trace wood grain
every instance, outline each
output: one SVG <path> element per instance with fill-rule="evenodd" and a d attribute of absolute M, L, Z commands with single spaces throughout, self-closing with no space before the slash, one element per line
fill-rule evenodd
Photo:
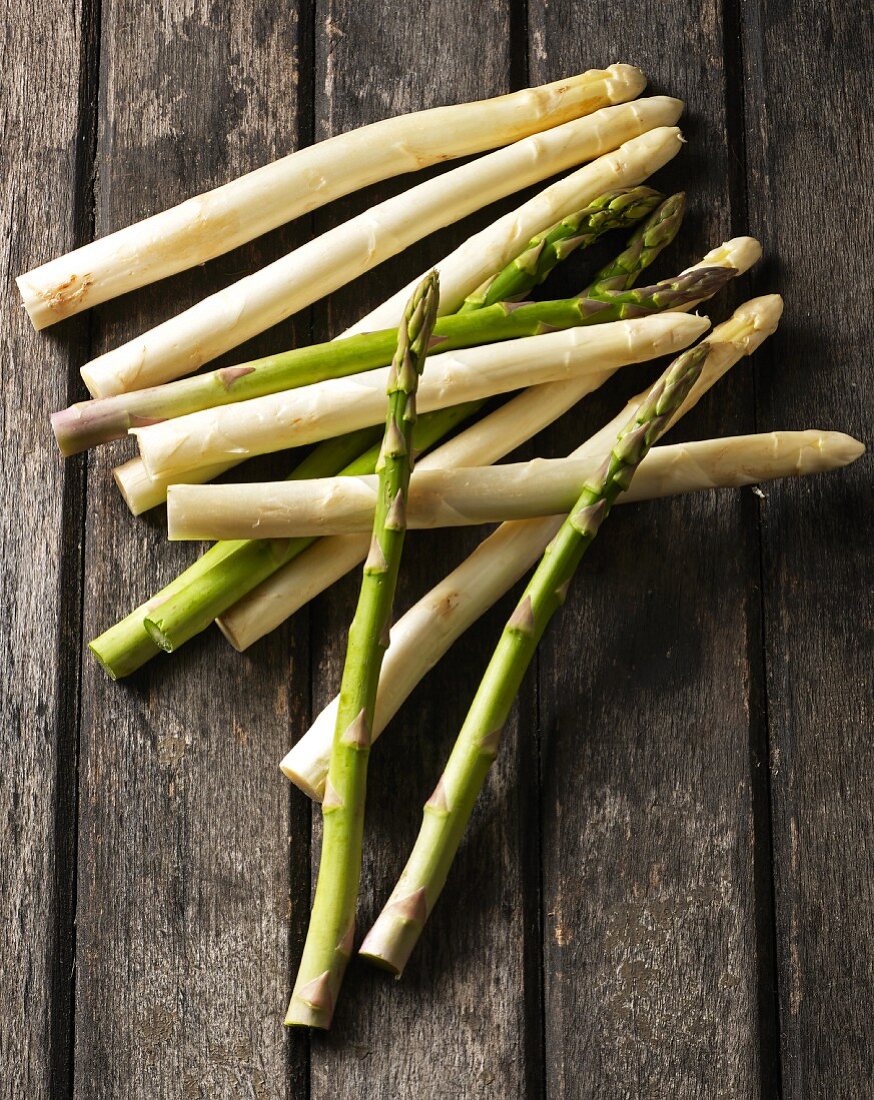
<path fill-rule="evenodd" d="M 506 756 L 478 810 L 463 852 L 413 959 L 399 984 L 356 960 L 349 969 L 331 1035 L 313 1037 L 311 1064 L 313 1097 L 343 1096 L 441 1098 L 531 1095 L 539 1076 L 539 1041 L 538 946 L 530 923 L 535 910 L 523 884 L 531 865 L 524 822 L 532 803 L 533 775 L 514 731 L 508 735 Z M 475 21 L 461 4 L 433 1 L 417 6 L 415 19 L 392 3 L 320 3 L 317 7 L 316 135 L 322 137 L 394 112 L 498 94 L 509 89 L 509 5 L 495 0 L 477 6 Z M 412 698 L 375 748 L 370 765 L 365 863 L 359 921 L 362 936 L 387 897 L 420 825 L 422 805 L 432 790 L 500 628 L 500 612 L 473 630 Z M 492 209 L 427 241 L 357 286 L 334 296 L 317 315 L 317 334 L 333 334 L 453 247 L 477 227 L 497 216 Z M 350 608 L 354 606 L 358 577 L 352 576 L 317 602 L 313 611 L 313 701 L 323 706 L 339 685 Z M 475 545 L 482 533 L 407 538 L 398 611 L 436 582 Z M 320 220 L 323 225 L 406 185 L 403 181 L 332 206 Z M 418 64 L 434 42 L 440 42 L 440 64 Z M 530 693 L 521 706 L 526 722 L 534 721 Z M 467 33 L 456 33 L 461 19 Z"/>
<path fill-rule="evenodd" d="M 750 229 L 765 242 L 766 264 L 713 311 L 718 320 L 747 293 L 783 292 L 788 306 L 780 333 L 683 423 L 675 438 L 814 425 L 874 437 L 867 331 L 872 233 L 869 92 L 874 25 L 863 5 L 762 0 L 666 4 L 429 0 L 411 10 L 386 1 L 304 0 L 292 5 L 82 0 L 68 7 L 16 0 L 0 26 L 4 50 L 2 220 L 4 390 L 0 474 L 4 488 L 0 724 L 2 1098 L 418 1098 L 865 1097 L 874 1073 L 870 1020 L 874 1011 L 872 660 L 874 645 L 872 459 L 841 473 L 750 490 L 634 507 L 605 526 L 541 652 L 440 903 L 401 983 L 353 962 L 330 1036 L 285 1035 L 280 1024 L 305 933 L 320 820 L 275 764 L 338 685 L 355 575 L 242 657 L 213 632 L 121 684 L 109 684 L 82 645 L 188 564 L 193 548 L 166 542 L 163 515 L 131 520 L 109 478 L 126 446 L 62 463 L 45 422 L 50 411 L 84 395 L 77 367 L 410 182 L 401 178 L 346 198 L 245 248 L 36 336 L 19 306 L 12 275 L 297 147 L 389 114 L 493 94 L 619 60 L 641 64 L 658 90 L 686 98 L 688 147 L 658 182 L 690 193 L 687 229 L 653 273 L 666 276 L 724 237 Z M 513 599 L 488 614 L 417 690 L 372 755 L 360 931 L 364 931 L 400 872 L 430 793 Z M 333 334 L 497 215 L 494 207 L 425 241 L 242 350 L 258 353 Z M 410 535 L 397 610 L 402 611 L 477 544 L 481 530 Z M 526 453 L 564 454 L 655 372 L 641 367 L 566 418 Z M 556 295 L 586 282 L 578 260 L 550 280 Z"/>
<path fill-rule="evenodd" d="M 749 1098 L 760 1086 L 750 698 L 757 657 L 749 653 L 750 607 L 757 575 L 755 516 L 740 493 L 723 493 L 636 507 L 610 521 L 584 563 L 562 615 L 542 644 L 539 664 L 542 782 L 545 1027 L 548 1096 Z M 720 5 L 682 3 L 646 9 L 632 3 L 575 5 L 554 0 L 530 12 L 531 78 L 536 83 L 615 56 L 642 65 L 654 91 L 669 91 L 688 104 L 682 126 L 691 143 L 655 184 L 667 191 L 686 189 L 690 210 L 679 241 L 662 256 L 657 271 L 668 275 L 732 234 L 730 167 Z M 749 369 L 738 367 L 680 430 L 695 437 L 749 430 L 753 419 Z M 609 387 L 538 444 L 539 453 L 565 454 L 618 407 L 619 387 Z M 712 315 L 725 316 L 726 303 L 714 303 Z"/>
<path fill-rule="evenodd" d="M 289 730 L 306 713 L 309 658 L 305 618 L 261 648 L 256 658 L 238 656 L 214 630 L 170 659 L 161 658 L 126 683 L 110 684 L 90 656 L 85 657 L 81 737 L 76 1092 L 79 1097 L 292 1097 L 305 1089 L 306 1043 L 284 1036 L 282 1024 L 290 955 L 306 917 L 308 816 L 290 805 L 287 783 L 276 768 Z M 247 6 L 172 2 L 156 7 L 120 0 L 103 6 L 96 230 L 100 235 L 294 149 L 298 139 L 295 5 L 274 6 L 259 14 Z M 163 515 L 134 521 L 123 505 L 108 473 L 120 450 L 110 447 L 90 458 L 84 635 L 90 639 L 190 562 L 193 550 L 167 545 Z M 96 315 L 102 352 L 289 249 L 306 236 L 307 226 L 298 224 L 214 262 L 100 308 Z M 293 342 L 293 326 L 287 325 L 243 349 L 259 354 Z"/>
<path fill-rule="evenodd" d="M 73 921 L 76 754 L 82 495 L 82 463 L 60 464 L 46 419 L 47 411 L 67 404 L 73 362 L 87 339 L 87 326 L 79 322 L 49 341 L 33 332 L 12 277 L 75 245 L 88 233 L 79 202 L 87 189 L 86 107 L 81 102 L 90 12 L 73 3 L 60 10 L 13 0 L 0 21 L 4 74 L 0 103 L 3 167 L 0 176 L 0 266 L 2 270 L 0 344 L 4 375 L 0 436 L 0 483 L 3 487 L 0 542 L 2 552 L 0 652 L 0 976 L 4 1009 L 0 1023 L 0 1097 L 43 1100 L 68 1095 L 74 938 Z"/>
<path fill-rule="evenodd" d="M 827 1095 L 844 1098 L 867 1095 L 874 1077 L 874 814 L 872 808 L 874 701 L 874 518 L 870 454 L 838 476 L 775 485 L 762 500 L 763 564 L 762 570 L 773 803 L 783 1095 L 789 1100 Z M 748 100 L 746 104 L 750 219 L 774 258 L 770 273 L 786 298 L 786 318 L 757 375 L 759 423 L 780 428 L 812 424 L 844 429 L 870 444 L 874 436 L 874 395 L 870 347 L 871 274 L 867 251 L 874 236 L 871 191 L 870 61 L 874 47 L 874 21 L 870 7 L 855 8 L 836 2 L 788 9 L 769 1 L 744 5 Z M 794 89 L 811 88 L 813 95 L 784 94 L 781 67 Z M 835 283 L 846 289 L 833 309 Z"/>

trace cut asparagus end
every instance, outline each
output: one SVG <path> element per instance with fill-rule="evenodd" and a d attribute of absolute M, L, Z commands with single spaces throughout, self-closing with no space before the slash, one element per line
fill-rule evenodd
<path fill-rule="evenodd" d="M 322 801 L 329 762 L 329 755 L 300 754 L 293 747 L 280 762 L 280 769 L 287 778 L 312 799 L 317 802 Z M 312 730 L 317 727 L 323 732 L 326 742 L 330 744 L 335 726 L 339 700 L 336 696 L 328 706 L 323 709 L 313 723 L 308 732 L 308 737 L 319 737 L 319 733 L 312 734 Z M 374 726 L 374 735 L 378 731 Z"/>
<path fill-rule="evenodd" d="M 128 617 L 88 643 L 88 647 L 98 662 L 111 680 L 116 681 L 130 675 L 154 657 L 161 651 L 139 624 Z"/>

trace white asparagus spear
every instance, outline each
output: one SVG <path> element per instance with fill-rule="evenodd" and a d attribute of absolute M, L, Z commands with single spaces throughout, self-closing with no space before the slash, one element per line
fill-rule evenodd
<path fill-rule="evenodd" d="M 141 458 L 137 456 L 112 469 L 112 473 L 119 491 L 133 516 L 137 516 L 152 508 L 156 507 L 167 499 L 169 485 L 173 482 L 173 476 L 153 478 L 149 475 Z M 218 477 L 238 463 L 231 462 L 201 467 L 186 474 L 187 481 L 192 484 L 201 484 Z"/>
<path fill-rule="evenodd" d="M 152 477 L 303 445 L 379 423 L 384 416 L 385 392 L 391 367 L 383 367 L 229 405 L 215 407 L 130 431 L 138 442 L 146 469 Z M 708 327 L 708 321 L 694 315 L 668 313 L 586 327 L 576 328 L 432 355 L 417 394 L 417 409 L 422 413 L 514 390 L 534 381 L 546 382 L 591 376 L 673 352 L 688 345 Z"/>
<path fill-rule="evenodd" d="M 647 161 L 661 149 L 663 163 L 675 152 L 680 138 L 666 123 L 676 122 L 683 104 L 667 97 L 655 97 L 606 109 L 530 137 L 454 169 L 387 200 L 310 241 L 271 264 L 203 300 L 177 316 L 83 366 L 81 374 L 93 396 L 105 396 L 166 382 L 194 371 L 204 363 L 270 327 L 363 274 L 416 241 L 490 203 L 574 165 L 617 150 L 615 156 L 625 162 L 619 146 L 650 130 L 659 135 L 646 142 Z"/>
<path fill-rule="evenodd" d="M 417 684 L 465 630 L 514 585 L 538 559 L 562 523 L 564 516 L 504 523 L 463 562 L 401 617 L 392 629 L 381 673 L 372 738 L 379 735 Z M 783 308 L 779 295 L 770 295 L 745 302 L 728 321 L 714 329 L 707 341 L 711 348 L 701 376 L 674 419 L 686 414 L 737 361 L 753 352 L 776 328 Z M 336 698 L 319 714 L 309 729 L 279 765 L 288 778 L 314 799 L 322 798 L 334 729 Z M 573 453 L 575 457 L 596 460 L 628 419 L 643 393 Z"/>
<path fill-rule="evenodd" d="M 207 540 L 311 537 L 371 531 L 379 479 L 371 475 L 248 484 L 171 486 L 168 496 L 168 533 L 171 540 Z M 738 487 L 789 476 L 811 474 L 845 466 L 863 454 L 865 446 L 844 433 L 811 429 L 803 431 L 777 431 L 655 447 L 641 464 L 630 489 L 617 502 L 625 503 L 715 488 Z M 525 463 L 416 471 L 411 480 L 406 507 L 407 529 L 427 529 L 495 523 L 567 513 L 579 496 L 579 487 L 597 472 L 595 463 L 587 458 L 535 459 Z"/>
<path fill-rule="evenodd" d="M 234 648 L 244 650 L 278 626 L 288 617 L 365 559 L 368 546 L 367 539 L 356 535 L 323 538 L 274 574 L 224 613 L 216 622 Z M 426 456 L 417 465 L 418 470 L 444 467 L 486 465 L 498 461 L 555 420 L 609 378 L 611 370 L 599 376 L 570 383 L 548 383 L 531 387 Z M 709 252 L 695 267 L 725 266 L 743 274 L 761 257 L 761 247 L 754 238 L 742 237 L 730 240 Z"/>
<path fill-rule="evenodd" d="M 495 259 L 508 251 L 507 240 L 525 242 L 560 218 L 592 200 L 591 174 L 588 166 L 547 188 L 479 233 L 437 265 L 441 278 L 441 293 L 450 292 L 453 301 L 460 300 L 482 282 L 483 256 L 490 256 L 494 265 L 485 274 L 491 274 L 506 261 Z M 152 480 L 138 456 L 116 470 L 116 479 L 130 509 L 136 515 L 166 500 L 167 478 Z M 711 253 L 701 264 L 732 266 L 742 271 L 759 257 L 759 245 L 750 238 L 738 238 Z M 340 339 L 356 332 L 372 330 L 377 320 L 389 327 L 398 323 L 400 312 L 407 299 L 398 300 L 396 309 L 392 304 L 399 298 L 395 296 L 334 339 Z M 173 475 L 174 481 L 196 483 L 209 480 L 218 474 L 197 467 Z M 611 186 L 627 185 L 630 170 L 651 170 L 656 161 L 636 163 L 629 159 Z M 244 459 L 237 459 L 227 463 L 226 469 Z M 754 258 L 749 255 L 753 248 L 757 250 Z M 642 148 L 639 142 L 637 148 L 639 156 Z"/>
<path fill-rule="evenodd" d="M 573 77 L 491 99 L 426 110 L 379 121 L 302 149 L 226 184 L 94 242 L 19 276 L 16 283 L 35 328 L 41 329 L 103 301 L 204 262 L 342 196 L 383 179 L 508 144 L 588 114 L 600 108 L 634 99 L 645 88 L 645 77 L 636 67 L 616 64 L 605 70 L 590 70 Z"/>

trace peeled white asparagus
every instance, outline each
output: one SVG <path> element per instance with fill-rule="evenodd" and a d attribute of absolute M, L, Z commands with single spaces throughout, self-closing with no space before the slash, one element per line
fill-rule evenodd
<path fill-rule="evenodd" d="M 105 396 L 166 382 L 196 370 L 206 362 L 272 326 L 366 272 L 423 237 L 503 197 L 576 164 L 596 158 L 653 129 L 660 135 L 645 147 L 661 149 L 664 161 L 671 158 L 680 138 L 664 125 L 677 121 L 683 104 L 667 97 L 656 97 L 603 110 L 538 134 L 474 160 L 389 199 L 304 244 L 287 255 L 205 299 L 153 329 L 83 366 L 81 374 L 93 396 Z"/>
<path fill-rule="evenodd" d="M 590 165 L 551 185 L 518 208 L 499 219 L 437 265 L 441 275 L 441 294 L 450 293 L 453 300 L 460 301 L 482 281 L 482 256 L 491 256 L 493 265 L 485 274 L 491 274 L 518 253 L 518 249 L 534 235 L 568 214 L 583 207 L 595 197 Z M 151 479 L 139 457 L 118 468 L 117 480 L 132 513 L 138 514 L 165 501 L 168 478 Z M 759 257 L 759 244 L 750 238 L 739 238 L 715 250 L 699 266 L 733 266 L 742 271 Z M 372 330 L 380 318 L 389 328 L 397 324 L 405 301 L 395 296 L 334 339 L 340 339 L 358 332 Z M 635 157 L 627 159 L 611 186 L 631 186 L 632 171 L 641 172 L 640 179 L 653 170 L 657 160 L 643 157 L 645 143 L 638 141 L 635 147 Z M 217 475 L 204 468 L 195 467 L 172 476 L 178 482 L 202 483 Z M 671 137 L 665 141 L 675 152 L 680 146 Z M 754 258 L 748 258 L 753 247 L 757 251 Z M 245 459 L 237 457 L 228 467 Z M 656 149 L 657 159 L 664 154 Z"/>
<path fill-rule="evenodd" d="M 634 66 L 614 65 L 605 70 L 591 70 L 563 80 L 491 99 L 422 111 L 382 120 L 302 149 L 226 184 L 47 263 L 16 278 L 24 304 L 35 328 L 41 329 L 103 301 L 204 262 L 327 203 L 377 181 L 440 162 L 509 144 L 609 105 L 632 100 L 645 88 L 645 76 Z"/>
<path fill-rule="evenodd" d="M 167 499 L 168 487 L 175 479 L 164 477 L 153 478 L 149 475 L 141 458 L 137 456 L 112 469 L 112 473 L 119 490 L 132 515 L 137 516 L 152 508 L 156 507 Z M 185 474 L 189 483 L 198 484 L 213 480 L 238 463 L 230 462 L 221 464 L 201 467 Z"/>
<path fill-rule="evenodd" d="M 242 651 L 274 629 L 301 607 L 363 561 L 368 550 L 368 540 L 359 535 L 326 537 L 283 567 L 226 611 L 215 621 L 231 644 Z M 598 376 L 567 383 L 548 383 L 531 387 L 427 455 L 417 465 L 418 470 L 443 467 L 485 465 L 498 461 L 555 420 L 610 377 L 611 370 Z M 708 253 L 695 267 L 721 266 L 734 268 L 741 275 L 761 257 L 761 246 L 754 238 L 741 237 L 729 240 Z M 690 303 L 682 311 L 693 308 Z"/>
<path fill-rule="evenodd" d="M 464 631 L 523 577 L 536 562 L 563 522 L 563 515 L 505 523 L 480 544 L 473 553 L 402 616 L 391 629 L 390 644 L 382 665 L 372 736 L 377 738 L 414 688 Z M 700 377 L 673 421 L 690 411 L 698 401 L 737 361 L 753 352 L 778 326 L 783 302 L 777 294 L 747 301 L 728 321 L 714 329 L 706 341 L 711 348 Z M 287 777 L 313 798 L 321 799 L 331 750 L 337 706 L 336 698 L 321 711 L 310 728 L 285 757 L 280 766 Z M 642 392 L 598 432 L 573 452 L 573 457 L 600 460 L 643 396 Z"/>
<path fill-rule="evenodd" d="M 208 409 L 133 430 L 148 474 L 154 477 L 307 444 L 382 422 L 385 414 L 385 394 L 391 367 L 383 367 L 233 404 Z M 708 327 L 708 321 L 694 315 L 668 313 L 587 327 L 575 328 L 431 355 L 417 393 L 417 410 L 422 413 L 514 390 L 534 381 L 546 382 L 602 374 L 627 364 L 645 361 L 686 346 Z"/>
<path fill-rule="evenodd" d="M 371 531 L 379 478 L 369 475 L 249 484 L 171 486 L 168 498 L 168 531 L 170 540 L 206 540 L 311 537 Z M 743 486 L 783 477 L 817 473 L 847 465 L 864 453 L 864 445 L 844 433 L 816 429 L 735 436 L 654 448 L 640 466 L 629 491 L 619 497 L 618 504 L 714 488 Z M 416 471 L 412 476 L 406 507 L 407 529 L 425 529 L 494 523 L 566 513 L 578 498 L 581 485 L 597 471 L 597 460 L 585 458 L 535 459 L 525 463 Z"/>

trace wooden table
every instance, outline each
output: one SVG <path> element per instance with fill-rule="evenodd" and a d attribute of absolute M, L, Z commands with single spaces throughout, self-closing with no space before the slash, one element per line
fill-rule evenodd
<path fill-rule="evenodd" d="M 335 690 L 355 581 L 344 582 L 242 657 L 214 631 L 122 684 L 110 684 L 82 644 L 175 575 L 194 551 L 165 541 L 163 516 L 131 520 L 109 478 L 117 447 L 63 463 L 48 429 L 48 412 L 84 396 L 79 365 L 406 184 L 399 180 L 336 204 L 221 259 L 36 336 L 19 306 L 12 275 L 304 144 L 399 111 L 490 95 L 619 59 L 643 65 L 655 88 L 686 99 L 688 147 L 659 183 L 690 192 L 688 227 L 656 271 L 666 275 L 729 235 L 750 231 L 762 239 L 767 259 L 713 314 L 720 318 L 745 295 L 780 290 L 788 307 L 779 333 L 699 408 L 680 438 L 815 425 L 874 439 L 870 326 L 872 21 L 863 4 L 747 0 L 659 3 L 490 0 L 402 5 L 387 0 L 244 4 L 86 0 L 64 5 L 11 0 L 3 25 L 3 372 L 2 776 L 0 1095 L 10 1098 L 177 1098 L 850 1097 L 873 1096 L 874 947 L 872 469 L 868 458 L 839 474 L 630 508 L 603 532 L 522 693 L 504 754 L 490 781 L 449 884 L 402 983 L 353 965 L 331 1036 L 285 1035 L 280 1023 L 305 928 L 312 872 L 310 804 L 278 774 L 278 758 Z M 464 638 L 406 706 L 372 760 L 362 924 L 385 898 L 416 830 L 420 812 L 509 606 L 506 602 Z M 245 348 L 254 353 L 329 336 L 495 214 L 484 211 Z M 410 538 L 400 601 L 408 605 L 478 541 L 475 531 Z M 527 453 L 564 454 L 651 370 L 606 390 L 539 439 Z"/>

